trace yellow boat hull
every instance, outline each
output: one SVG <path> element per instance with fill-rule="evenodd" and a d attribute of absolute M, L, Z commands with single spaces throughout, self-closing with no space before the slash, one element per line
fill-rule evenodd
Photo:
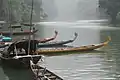
<path fill-rule="evenodd" d="M 104 42 L 99 44 L 89 45 L 77 47 L 69 48 L 63 48 L 49 49 L 41 49 L 36 51 L 37 54 L 41 54 L 44 55 L 49 54 L 50 55 L 52 53 L 58 53 L 71 52 L 78 52 L 87 51 L 91 51 L 105 46 L 110 42 L 111 38 L 109 36 L 107 40 L 107 41 Z"/>

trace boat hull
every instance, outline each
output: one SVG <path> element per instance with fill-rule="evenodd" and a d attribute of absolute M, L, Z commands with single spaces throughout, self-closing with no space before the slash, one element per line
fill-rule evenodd
<path fill-rule="evenodd" d="M 45 43 L 39 43 L 38 46 L 39 48 L 43 47 L 41 48 L 46 47 L 61 47 L 65 45 L 66 44 L 71 43 L 75 41 L 78 35 L 77 33 L 74 33 L 75 37 L 73 39 L 62 41 L 57 41 Z"/>
<path fill-rule="evenodd" d="M 47 55 L 51 55 L 53 52 L 53 54 L 56 53 L 56 54 L 59 53 L 72 52 L 77 52 L 90 51 L 103 47 L 107 45 L 111 39 L 109 37 L 108 40 L 104 42 L 99 44 L 89 45 L 77 47 L 64 48 L 60 48 L 48 49 L 41 49 L 36 51 L 37 54 Z"/>
<path fill-rule="evenodd" d="M 2 57 L 1 58 L 0 56 L 2 65 L 13 68 L 19 68 L 26 69 L 30 67 L 30 62 L 29 61 L 31 60 L 24 59 L 23 60 L 17 59 L 6 59 Z M 22 61 L 24 60 L 24 62 Z"/>
<path fill-rule="evenodd" d="M 29 31 L 14 31 L 13 30 L 12 35 L 24 35 L 33 34 L 37 32 L 39 30 L 35 30 L 31 32 Z M 8 31 L 3 31 L 5 32 L 0 32 L 0 34 L 6 35 L 10 35 L 12 33 Z"/>
<path fill-rule="evenodd" d="M 0 44 L 0 48 L 4 48 L 5 47 L 10 45 L 8 44 Z"/>
<path fill-rule="evenodd" d="M 37 63 L 41 58 L 41 56 L 40 55 L 36 56 L 24 56 L 26 57 L 21 56 L 18 58 L 17 58 L 9 57 L 11 58 L 5 57 L 1 54 L 0 57 L 2 65 L 3 65 L 13 68 L 25 69 L 29 69 L 30 67 L 30 60 L 32 60 L 36 65 Z"/>
<path fill-rule="evenodd" d="M 39 43 L 38 46 L 39 48 L 43 47 L 41 48 L 46 47 L 59 47 L 60 46 L 61 47 L 65 45 L 66 44 L 74 42 L 70 40 L 66 41 L 64 41 L 52 42 L 48 43 L 50 42 L 46 43 Z"/>
<path fill-rule="evenodd" d="M 63 53 L 74 52 L 81 52 L 88 51 L 92 51 L 99 48 L 104 47 L 102 46 L 103 45 L 99 46 L 88 48 L 81 48 L 84 46 L 79 47 L 67 48 L 65 50 L 65 48 L 51 49 L 47 50 L 47 49 L 43 51 L 44 50 L 41 50 L 37 51 L 38 54 L 43 55 L 50 55 L 59 53 Z"/>

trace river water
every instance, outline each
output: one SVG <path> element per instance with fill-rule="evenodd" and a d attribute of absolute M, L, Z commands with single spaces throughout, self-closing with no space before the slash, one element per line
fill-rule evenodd
<path fill-rule="evenodd" d="M 106 40 L 107 36 L 111 36 L 112 39 L 110 43 L 106 46 L 95 51 L 87 52 L 82 53 L 84 52 L 73 53 L 69 54 L 65 53 L 61 55 L 49 56 L 45 56 L 45 61 L 42 63 L 39 64 L 46 67 L 49 69 L 54 72 L 58 75 L 64 78 L 64 80 L 119 80 L 120 76 L 120 71 L 119 66 L 120 60 L 119 55 L 120 57 L 120 48 L 119 50 L 120 44 L 120 36 L 119 34 L 120 28 L 110 27 L 106 24 L 105 25 L 105 20 L 80 20 L 82 21 L 70 22 L 46 22 L 38 23 L 36 26 L 39 30 L 36 35 L 36 38 L 43 38 L 50 37 L 54 35 L 54 30 L 56 30 L 58 31 L 58 35 L 56 39 L 55 38 L 56 41 L 61 40 L 65 40 L 72 39 L 74 36 L 74 32 L 76 32 L 78 33 L 78 37 L 77 38 L 73 43 L 69 43 L 68 45 L 77 46 L 92 44 L 96 44 L 102 42 Z M 26 70 L 17 70 L 11 69 L 4 67 L 0 66 L 0 80 L 30 80 L 30 79 L 32 76 L 30 72 Z"/>
<path fill-rule="evenodd" d="M 77 38 L 73 43 L 69 43 L 68 45 L 78 46 L 92 44 L 96 44 L 102 42 L 106 40 L 107 36 L 111 36 L 111 42 L 106 46 L 95 51 L 86 52 L 68 53 L 70 54 L 66 53 L 59 55 L 49 56 L 45 56 L 44 59 L 45 59 L 43 63 L 40 63 L 40 65 L 47 67 L 47 68 L 63 78 L 65 79 L 63 80 L 119 80 L 120 76 L 120 71 L 119 66 L 120 58 L 119 60 L 120 52 L 119 48 L 120 46 L 120 37 L 119 33 L 120 29 L 119 28 L 111 27 L 105 24 L 104 25 L 104 20 L 81 20 L 83 21 L 69 22 L 46 22 L 38 23 L 36 26 L 39 30 L 36 35 L 36 38 L 41 38 L 50 37 L 54 35 L 54 30 L 57 30 L 59 33 L 56 39 L 54 40 L 67 40 L 73 38 L 74 36 L 73 37 L 74 32 L 77 32 L 79 36 Z M 11 69 L 4 67 L 1 66 L 0 69 L 0 80 L 30 80 L 30 78 L 32 78 L 30 71 L 24 70 L 17 70 Z"/>
<path fill-rule="evenodd" d="M 95 51 L 82 53 L 83 52 L 73 53 L 69 54 L 65 53 L 62 55 L 49 56 L 45 57 L 44 67 L 45 66 L 60 76 L 64 78 L 64 80 L 119 80 L 120 76 L 119 61 L 120 63 L 119 55 L 120 49 L 119 51 L 120 43 L 120 36 L 119 34 L 120 28 L 110 27 L 102 22 L 101 20 L 92 20 L 94 21 L 88 20 L 83 20 L 85 21 L 73 22 L 75 23 L 69 22 L 47 22 L 41 23 L 42 34 L 42 38 L 50 36 L 52 33 L 53 35 L 54 30 L 57 30 L 59 33 L 56 40 L 67 40 L 73 37 L 73 33 L 76 32 L 79 34 L 78 38 L 74 42 L 69 44 L 70 45 L 79 46 L 83 45 L 94 44 L 102 42 L 106 40 L 107 36 L 111 36 L 112 40 L 108 45 Z"/>

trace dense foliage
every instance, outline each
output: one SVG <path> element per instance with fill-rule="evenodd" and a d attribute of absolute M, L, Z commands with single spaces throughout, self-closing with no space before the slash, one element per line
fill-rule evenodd
<path fill-rule="evenodd" d="M 108 14 L 111 19 L 111 22 L 114 24 L 118 23 L 118 22 L 120 19 L 119 20 L 120 14 L 120 0 L 99 0 L 99 6 L 100 8 L 104 8 L 105 12 Z"/>
<path fill-rule="evenodd" d="M 25 1 L 23 0 L 8 0 L 8 4 L 9 16 L 9 20 L 11 21 L 12 20 L 14 22 L 25 22 L 29 21 L 30 18 L 31 6 L 29 6 L 23 2 Z"/>
<path fill-rule="evenodd" d="M 25 22 L 29 22 L 31 13 L 31 8 L 32 6 L 26 3 L 25 4 L 25 0 L 8 0 L 9 16 L 9 20 L 16 23 L 17 22 L 21 22 L 19 23 Z M 36 12 L 34 8 L 33 11 L 33 17 L 36 16 Z M 39 18 L 45 15 L 39 15 L 41 14 L 37 15 L 37 17 L 40 16 Z M 40 9 L 42 12 L 44 11 L 39 8 L 41 7 L 38 7 L 40 13 Z M 36 6 L 35 4 L 34 6 Z M 32 3 L 31 2 L 31 4 L 32 4 Z M 40 4 L 39 3 L 39 5 L 40 5 Z"/>

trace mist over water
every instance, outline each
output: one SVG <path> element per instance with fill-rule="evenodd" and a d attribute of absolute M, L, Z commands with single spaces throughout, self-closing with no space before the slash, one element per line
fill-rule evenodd
<path fill-rule="evenodd" d="M 96 20 L 100 19 L 100 13 L 98 7 L 98 1 L 100 0 L 43 0 L 43 5 L 44 9 L 48 15 L 48 20 L 51 21 L 70 21 L 85 20 Z"/>
<path fill-rule="evenodd" d="M 76 20 L 77 14 L 77 1 L 75 0 L 55 0 L 55 2 L 57 6 L 58 11 L 58 15 L 54 20 L 68 21 L 71 20 Z"/>

